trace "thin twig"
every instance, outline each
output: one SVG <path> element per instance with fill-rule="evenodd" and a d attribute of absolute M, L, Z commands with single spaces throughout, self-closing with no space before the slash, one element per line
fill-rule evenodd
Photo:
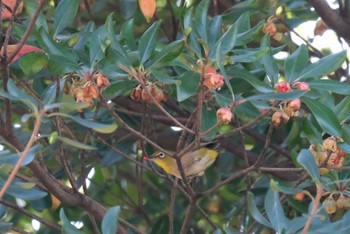
<path fill-rule="evenodd" d="M 31 218 L 36 220 L 45 225 L 55 230 L 60 231 L 61 229 L 61 228 L 58 224 L 54 223 L 52 223 L 32 213 L 31 213 L 25 209 L 20 207 L 16 205 L 1 199 L 0 198 L 0 203 L 21 213 Z"/>
<path fill-rule="evenodd" d="M 302 234 L 307 234 L 308 231 L 312 223 L 313 219 L 317 212 L 319 203 L 323 193 L 323 189 L 321 185 L 320 184 L 316 184 L 316 196 L 313 202 L 313 204 L 311 212 L 309 217 L 302 231 Z"/>
<path fill-rule="evenodd" d="M 174 209 L 175 205 L 176 193 L 178 185 L 178 178 L 175 178 L 173 183 L 173 187 L 172 188 L 170 197 L 169 212 L 169 234 L 173 234 L 174 232 Z"/>
<path fill-rule="evenodd" d="M 192 197 L 191 196 L 188 208 L 184 219 L 183 224 L 181 229 L 180 234 L 186 234 L 190 226 L 191 221 L 195 210 L 197 199 L 198 198 Z"/>
<path fill-rule="evenodd" d="M 3 187 L 1 188 L 0 193 L 0 199 L 2 199 L 7 190 L 14 179 L 16 175 L 22 164 L 22 163 L 29 152 L 34 143 L 37 139 L 38 132 L 41 125 L 41 121 L 40 117 L 44 112 L 45 111 L 41 111 L 41 113 L 37 113 L 36 119 L 32 133 L 30 138 L 24 150 L 19 156 L 19 158 L 13 169 L 10 174 Z"/>

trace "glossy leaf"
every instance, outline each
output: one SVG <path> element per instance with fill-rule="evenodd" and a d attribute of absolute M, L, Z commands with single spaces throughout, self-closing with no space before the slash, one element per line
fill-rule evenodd
<path fill-rule="evenodd" d="M 209 48 L 212 48 L 219 39 L 221 35 L 222 29 L 222 17 L 219 15 L 214 17 L 213 18 L 210 22 L 209 27 L 209 32 L 207 35 L 207 41 Z"/>
<path fill-rule="evenodd" d="M 117 227 L 118 219 L 120 212 L 120 206 L 114 206 L 108 210 L 103 218 L 102 223 L 102 234 L 113 234 L 117 233 Z"/>
<path fill-rule="evenodd" d="M 209 106 L 205 105 L 203 105 L 202 112 L 202 122 L 201 131 L 204 132 L 208 130 L 208 129 L 212 129 L 217 123 L 217 121 L 216 110 Z M 212 130 L 209 134 L 205 136 L 205 140 L 208 141 L 210 141 L 214 139 L 216 135 L 217 131 L 217 126 L 216 128 Z"/>
<path fill-rule="evenodd" d="M 298 163 L 302 165 L 302 167 L 306 169 L 307 170 L 309 174 L 315 182 L 319 182 L 320 176 L 319 169 L 317 165 L 316 164 L 315 159 L 313 155 L 309 150 L 303 149 L 299 152 L 297 159 Z"/>
<path fill-rule="evenodd" d="M 137 86 L 136 82 L 135 82 L 131 80 L 120 80 L 112 83 L 111 84 L 111 85 L 104 90 L 104 97 L 109 100 L 121 95 L 129 94 L 133 87 Z"/>
<path fill-rule="evenodd" d="M 38 5 L 36 1 L 23 1 L 26 11 L 27 13 L 28 11 L 29 18 L 32 19 L 35 14 L 36 11 L 38 7 Z M 48 31 L 48 26 L 44 15 L 41 11 L 39 15 L 39 16 L 35 23 L 37 28 L 38 28 L 42 27 L 47 33 Z"/>
<path fill-rule="evenodd" d="M 250 83 L 257 91 L 264 93 L 269 93 L 274 92 L 274 89 L 270 86 L 268 85 L 264 82 L 260 80 L 259 79 L 244 68 L 242 67 L 230 69 L 230 73 L 233 74 L 234 78 L 243 79 Z"/>
<path fill-rule="evenodd" d="M 238 55 L 231 56 L 230 58 L 236 63 L 248 63 L 255 62 L 259 60 L 264 56 L 270 51 L 270 48 L 266 47 L 261 49 L 255 50 L 257 49 L 251 50 L 246 49 L 244 50 L 235 50 L 235 53 L 238 53 Z"/>
<path fill-rule="evenodd" d="M 127 21 L 123 24 L 121 31 L 121 37 L 123 37 L 125 42 L 129 48 L 129 49 L 134 51 L 138 49 L 137 48 L 136 42 L 134 38 L 134 34 L 133 29 L 134 21 L 135 20 L 131 19 Z"/>
<path fill-rule="evenodd" d="M 207 23 L 207 14 L 210 2 L 209 0 L 202 0 L 198 5 L 195 12 L 195 22 L 197 31 L 199 36 L 206 42 L 207 42 L 207 30 L 208 32 Z"/>
<path fill-rule="evenodd" d="M 181 102 L 196 94 L 198 90 L 200 78 L 199 74 L 195 73 L 191 71 L 187 71 L 180 76 L 179 79 L 182 82 L 178 85 L 177 86 L 177 98 L 178 102 Z"/>
<path fill-rule="evenodd" d="M 328 106 L 318 101 L 314 100 L 305 97 L 301 99 L 308 107 L 311 111 L 319 124 L 323 130 L 332 135 L 336 136 L 340 136 L 341 134 L 341 127 L 336 115 Z"/>
<path fill-rule="evenodd" d="M 175 59 L 182 51 L 184 46 L 184 41 L 182 40 L 178 40 L 180 41 L 175 41 L 167 45 L 151 60 L 148 63 L 147 62 L 145 67 L 151 69 L 151 68 L 163 65 L 163 66 L 168 63 Z"/>
<path fill-rule="evenodd" d="M 138 0 L 139 6 L 143 14 L 147 21 L 148 23 L 151 20 L 155 12 L 156 8 L 156 0 Z"/>
<path fill-rule="evenodd" d="M 24 74 L 28 76 L 29 75 L 34 74 L 38 72 L 44 68 L 47 64 L 47 57 L 45 54 L 41 53 L 30 53 L 21 57 L 20 62 L 19 60 L 19 65 L 21 68 Z"/>
<path fill-rule="evenodd" d="M 264 24 L 264 22 L 262 21 L 260 22 L 252 28 L 245 32 L 238 34 L 236 40 L 236 46 L 240 46 L 248 43 L 249 42 L 254 40 L 260 33 Z"/>
<path fill-rule="evenodd" d="M 326 56 L 322 58 L 316 62 L 309 65 L 298 75 L 295 80 L 300 80 L 308 78 L 316 78 L 320 77 L 325 76 L 339 68 L 346 58 L 346 51 L 341 51 L 343 52 L 336 53 Z"/>
<path fill-rule="evenodd" d="M 66 117 L 67 118 L 71 119 L 79 124 L 88 128 L 90 128 L 96 131 L 96 132 L 108 134 L 108 133 L 112 133 L 117 129 L 118 125 L 114 123 L 110 124 L 105 124 L 99 123 L 78 117 L 62 113 L 53 113 L 49 115 L 49 117 L 58 116 Z"/>
<path fill-rule="evenodd" d="M 88 150 L 97 150 L 97 148 L 93 146 L 88 145 L 74 140 L 70 139 L 66 137 L 54 136 L 56 138 L 60 140 L 68 145 L 72 146 L 79 149 Z"/>
<path fill-rule="evenodd" d="M 309 59 L 308 48 L 304 45 L 300 45 L 297 50 L 289 56 L 287 58 L 284 65 L 285 71 L 285 77 L 287 82 L 289 83 L 293 82 L 298 75 L 304 68 L 307 64 Z"/>
<path fill-rule="evenodd" d="M 54 38 L 56 38 L 58 34 L 62 32 L 67 26 L 71 25 L 77 13 L 79 5 L 79 0 L 61 0 L 58 5 L 55 11 L 54 20 Z"/>
<path fill-rule="evenodd" d="M 335 106 L 334 112 L 337 113 L 337 117 L 340 122 L 344 121 L 347 117 L 350 112 L 350 97 L 348 96 L 347 96 Z"/>
<path fill-rule="evenodd" d="M 106 36 L 105 29 L 106 28 L 102 26 L 99 28 L 92 34 L 90 42 L 90 66 L 92 67 L 102 59 L 104 58 L 104 54 L 106 45 L 104 45 Z"/>
<path fill-rule="evenodd" d="M 13 224 L 14 223 L 10 223 L 0 222 L 0 231 L 4 232 L 5 233 L 10 229 Z"/>
<path fill-rule="evenodd" d="M 120 12 L 124 19 L 128 19 L 132 17 L 135 13 L 137 9 L 137 0 L 119 0 L 120 7 L 119 8 Z M 130 40 L 132 40 L 131 38 Z"/>
<path fill-rule="evenodd" d="M 262 215 L 255 204 L 254 198 L 254 194 L 250 192 L 249 191 L 247 195 L 248 205 L 248 209 L 249 213 L 256 221 L 265 226 L 271 228 L 273 228 L 272 224 Z"/>
<path fill-rule="evenodd" d="M 21 166 L 23 166 L 27 165 L 33 161 L 37 152 L 42 149 L 42 146 L 38 144 L 36 145 L 34 145 L 29 151 L 22 163 Z M 3 164 L 10 164 L 15 165 L 19 159 L 19 155 L 17 153 L 15 154 L 1 155 L 0 158 L 0 163 Z"/>
<path fill-rule="evenodd" d="M 229 90 L 232 96 L 232 101 L 234 101 L 234 95 L 232 87 L 230 82 L 229 81 L 226 71 L 223 64 L 225 63 L 223 62 L 224 56 L 224 52 L 221 47 L 221 41 L 217 47 L 216 56 L 217 63 L 220 69 L 220 73 L 223 75 L 225 82 L 225 83 Z"/>
<path fill-rule="evenodd" d="M 107 37 L 108 38 L 110 42 L 110 46 L 112 49 L 116 54 L 118 58 L 118 65 L 129 66 L 130 66 L 130 63 L 127 57 L 117 38 L 116 34 L 114 30 L 115 26 L 115 22 L 113 20 L 113 14 L 111 14 L 107 17 L 105 25 L 106 29 Z"/>
<path fill-rule="evenodd" d="M 350 95 L 350 85 L 347 83 L 337 81 L 333 80 L 323 79 L 319 79 L 321 80 L 315 80 L 309 81 L 307 82 L 312 89 L 319 89 L 328 91 L 339 94 L 346 95 Z"/>
<path fill-rule="evenodd" d="M 67 217 L 65 213 L 63 208 L 61 208 L 59 213 L 60 219 L 62 222 L 62 230 L 64 234 L 82 234 L 84 233 L 71 224 L 70 220 Z"/>
<path fill-rule="evenodd" d="M 342 137 L 345 142 L 349 144 L 350 144 L 350 126 L 348 125 L 343 125 L 342 128 Z"/>
<path fill-rule="evenodd" d="M 279 76 L 279 72 L 271 51 L 265 55 L 262 59 L 262 63 L 265 69 L 266 74 L 269 81 L 271 81 L 273 87 L 278 81 Z M 270 37 L 267 33 L 262 39 L 261 43 L 261 47 L 263 48 L 266 47 L 270 47 Z"/>
<path fill-rule="evenodd" d="M 268 218 L 276 232 L 281 233 L 286 226 L 286 224 L 288 220 L 285 215 L 281 204 L 279 198 L 279 194 L 270 188 L 267 192 L 265 198 L 265 208 Z"/>
<path fill-rule="evenodd" d="M 155 47 L 156 43 L 156 34 L 160 26 L 161 22 L 162 21 L 157 21 L 149 28 L 147 30 L 142 36 L 139 41 L 138 50 L 139 50 L 140 58 L 140 63 L 143 64 L 149 59 Z"/>
<path fill-rule="evenodd" d="M 47 194 L 47 193 L 36 188 L 37 187 L 32 187 L 32 185 L 29 186 L 29 188 L 26 188 L 28 184 L 24 182 L 18 181 L 20 180 L 15 179 L 6 192 L 8 194 L 14 197 L 16 197 L 25 200 L 32 201 L 41 199 L 48 195 Z M 3 187 L 4 185 L 4 181 L 2 180 L 0 180 L 0 186 Z"/>
<path fill-rule="evenodd" d="M 292 100 L 300 97 L 304 95 L 305 93 L 305 91 L 297 91 L 293 90 L 295 91 L 284 93 L 269 93 L 259 94 L 246 98 L 246 100 L 271 100 L 269 99 L 284 101 L 288 100 Z"/>

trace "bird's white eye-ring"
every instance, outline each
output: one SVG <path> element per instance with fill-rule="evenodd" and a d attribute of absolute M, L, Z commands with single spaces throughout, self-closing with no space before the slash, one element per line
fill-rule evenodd
<path fill-rule="evenodd" d="M 165 153 L 163 152 L 159 152 L 157 155 L 157 157 L 162 158 L 166 157 L 165 156 Z"/>

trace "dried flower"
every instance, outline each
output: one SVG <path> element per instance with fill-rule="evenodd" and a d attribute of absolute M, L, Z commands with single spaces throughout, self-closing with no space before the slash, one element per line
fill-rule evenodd
<path fill-rule="evenodd" d="M 275 36 L 277 32 L 277 28 L 275 24 L 272 22 L 266 22 L 264 25 L 263 29 L 261 30 L 265 33 L 270 33 L 270 36 L 273 37 Z"/>
<path fill-rule="evenodd" d="M 324 200 L 322 204 L 323 205 L 325 210 L 328 214 L 332 214 L 336 212 L 337 210 L 337 204 L 336 206 L 335 201 L 332 196 L 330 196 Z"/>
<path fill-rule="evenodd" d="M 272 116 L 272 122 L 274 126 L 278 126 L 283 121 L 285 123 L 287 123 L 288 122 L 290 117 L 282 110 L 279 110 L 275 112 Z"/>
<path fill-rule="evenodd" d="M 152 83 L 147 83 L 144 89 L 141 85 L 139 85 L 132 90 L 130 94 L 131 98 L 135 101 L 144 101 L 148 103 L 154 103 L 154 99 L 159 103 L 160 102 L 165 101 L 168 99 L 167 98 L 164 91 L 154 84 Z M 152 95 L 154 98 L 153 100 Z"/>
<path fill-rule="evenodd" d="M 349 197 L 345 197 L 341 194 L 342 195 L 338 198 L 337 203 L 337 207 L 338 209 L 342 209 L 344 208 L 349 209 L 350 207 L 350 199 Z"/>
<path fill-rule="evenodd" d="M 233 115 L 232 116 L 232 112 L 230 108 L 221 108 L 219 109 L 218 110 L 216 114 L 218 119 L 219 124 L 220 123 L 222 123 L 226 124 L 230 123 Z"/>
<path fill-rule="evenodd" d="M 204 80 L 203 85 L 210 89 L 215 89 L 220 87 L 224 85 L 224 77 L 220 74 L 218 74 L 214 68 L 210 66 L 207 66 L 205 69 Z"/>
<path fill-rule="evenodd" d="M 107 78 L 104 74 L 100 73 L 98 73 L 93 77 L 96 78 L 96 83 L 98 87 L 108 87 L 110 84 L 109 80 Z"/>
<path fill-rule="evenodd" d="M 338 149 L 337 142 L 336 138 L 332 136 L 333 137 L 329 137 L 323 141 L 323 147 L 326 149 L 324 150 L 329 150 L 333 152 L 336 152 Z"/>

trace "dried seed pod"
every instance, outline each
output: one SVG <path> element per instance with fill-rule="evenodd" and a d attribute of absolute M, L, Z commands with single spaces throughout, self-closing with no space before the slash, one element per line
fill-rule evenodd
<path fill-rule="evenodd" d="M 337 203 L 337 208 L 340 209 L 344 209 L 342 208 L 349 209 L 350 207 L 350 198 L 348 197 L 346 197 L 342 195 L 338 198 Z"/>
<path fill-rule="evenodd" d="M 332 136 L 333 137 L 329 137 L 323 141 L 323 146 L 325 150 L 329 150 L 333 152 L 336 152 L 338 149 L 337 142 L 336 138 Z"/>
<path fill-rule="evenodd" d="M 330 196 L 324 200 L 322 204 L 323 205 L 325 210 L 328 214 L 332 214 L 336 212 L 337 210 L 337 206 L 333 197 L 331 196 Z"/>

